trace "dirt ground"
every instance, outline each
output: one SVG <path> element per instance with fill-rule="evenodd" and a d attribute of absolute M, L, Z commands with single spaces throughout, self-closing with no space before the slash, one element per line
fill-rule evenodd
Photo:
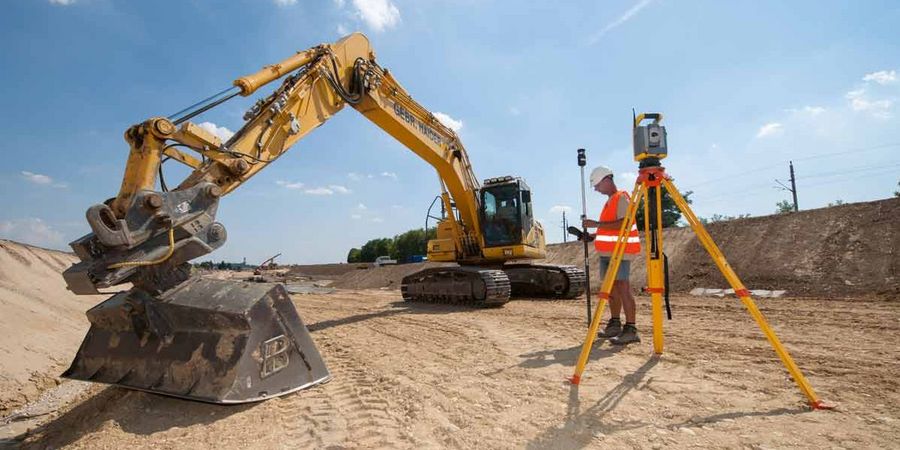
<path fill-rule="evenodd" d="M 900 301 L 881 298 L 846 300 L 780 298 L 760 300 L 759 305 L 823 399 L 839 404 L 837 411 L 812 411 L 738 300 L 674 296 L 674 320 L 666 323 L 666 352 L 660 359 L 651 356 L 647 297 L 638 297 L 644 342 L 621 349 L 596 345 L 582 385 L 574 388 L 563 381 L 571 372 L 585 332 L 584 301 L 512 301 L 501 309 L 477 310 L 447 306 L 405 304 L 394 290 L 338 291 L 329 295 L 296 295 L 294 300 L 335 378 L 319 387 L 253 405 L 215 406 L 111 387 L 89 385 L 77 400 L 43 417 L 24 434 L 6 435 L 5 445 L 29 448 L 144 448 L 586 448 L 787 448 L 895 448 L 900 439 L 900 347 Z"/>
<path fill-rule="evenodd" d="M 56 384 L 55 377 L 67 367 L 87 328 L 84 311 L 105 299 L 108 295 L 77 296 L 66 290 L 60 273 L 78 260 L 75 255 L 0 239 L 0 331 L 0 417 L 33 399 L 43 390 Z"/>

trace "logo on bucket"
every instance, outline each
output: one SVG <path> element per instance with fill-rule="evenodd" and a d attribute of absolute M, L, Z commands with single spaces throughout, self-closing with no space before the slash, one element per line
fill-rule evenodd
<path fill-rule="evenodd" d="M 287 367 L 289 363 L 289 358 L 288 354 L 289 342 L 285 335 L 280 335 L 262 343 L 263 351 L 263 356 L 261 378 L 265 378 Z"/>

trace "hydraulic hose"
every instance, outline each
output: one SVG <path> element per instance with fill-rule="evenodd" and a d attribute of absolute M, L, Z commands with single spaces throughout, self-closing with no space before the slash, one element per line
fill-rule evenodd
<path fill-rule="evenodd" d="M 170 228 L 168 231 L 168 237 L 169 245 L 167 253 L 163 256 L 155 260 L 147 261 L 128 261 L 116 263 L 107 266 L 107 269 L 116 269 L 124 267 L 147 266 L 159 264 L 169 259 L 173 254 L 175 249 L 174 234 L 174 228 Z"/>

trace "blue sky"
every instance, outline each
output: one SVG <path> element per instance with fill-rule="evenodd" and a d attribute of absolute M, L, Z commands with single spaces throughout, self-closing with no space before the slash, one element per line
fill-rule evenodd
<path fill-rule="evenodd" d="M 231 80 L 301 50 L 357 30 L 369 35 L 379 59 L 423 105 L 456 121 L 479 178 L 511 174 L 523 176 L 533 188 L 536 214 L 545 224 L 551 242 L 561 241 L 560 218 L 563 208 L 580 215 L 580 184 L 574 149 L 588 148 L 588 164 L 609 164 L 628 186 L 636 173 L 630 150 L 630 109 L 665 113 L 671 154 L 665 163 L 681 190 L 693 190 L 697 214 L 772 214 L 778 201 L 791 196 L 773 187 L 788 176 L 788 159 L 796 163 L 800 209 L 818 208 L 837 200 L 852 202 L 889 198 L 897 188 L 900 144 L 900 4 L 895 1 L 760 1 L 618 0 L 577 2 L 356 0 L 305 2 L 285 0 L 134 2 L 103 0 L 11 0 L 0 17 L 0 154 L 0 236 L 60 249 L 89 230 L 82 216 L 87 207 L 117 194 L 128 149 L 121 135 L 128 126 L 155 115 L 168 115 L 231 84 Z M 313 263 L 342 261 L 350 247 L 423 225 L 426 209 L 439 188 L 433 169 L 349 107 L 220 204 L 218 219 L 229 229 L 229 242 L 210 258 L 256 262 L 281 251 L 281 262 Z M 237 99 L 193 120 L 235 131 L 252 99 Z M 604 199 L 593 193 L 589 198 L 589 215 L 597 215 Z M 185 174 L 172 165 L 166 175 L 171 181 Z"/>

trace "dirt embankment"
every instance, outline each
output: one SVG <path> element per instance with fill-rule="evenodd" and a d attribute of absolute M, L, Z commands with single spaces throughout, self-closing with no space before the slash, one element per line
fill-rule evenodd
<path fill-rule="evenodd" d="M 407 276 L 426 268 L 446 266 L 454 264 L 446 263 L 423 262 L 425 263 L 415 263 L 374 267 L 370 269 L 350 272 L 336 280 L 330 286 L 345 289 L 378 289 L 382 288 L 399 289 L 402 279 Z"/>
<path fill-rule="evenodd" d="M 795 213 L 750 218 L 710 224 L 708 230 L 746 286 L 751 289 L 772 289 L 787 290 L 790 295 L 839 296 L 879 295 L 896 297 L 900 290 L 900 199 L 850 204 Z M 690 228 L 672 228 L 664 231 L 664 248 L 669 260 L 672 291 L 685 292 L 695 287 L 724 288 L 729 286 Z M 384 267 L 350 272 L 337 279 L 333 286 L 354 289 L 379 288 L 398 288 L 402 277 L 431 265 L 427 263 Z M 549 245 L 546 262 L 583 267 L 583 246 L 577 242 Z M 646 271 L 642 256 L 633 262 L 631 276 L 634 287 L 645 285 Z M 598 255 L 590 248 L 590 264 L 594 271 L 598 266 Z M 593 290 L 598 289 L 601 281 L 597 275 L 591 278 Z"/>
<path fill-rule="evenodd" d="M 710 224 L 707 229 L 745 285 L 752 289 L 785 289 L 792 295 L 834 296 L 883 295 L 896 297 L 900 288 L 900 198 L 850 204 L 795 213 L 749 218 Z M 684 292 L 696 287 L 723 288 L 729 286 L 690 228 L 673 228 L 664 231 L 664 250 L 669 256 L 671 290 Z M 548 260 L 556 263 L 583 265 L 583 250 L 579 242 L 548 246 Z M 633 263 L 631 277 L 634 286 L 644 285 L 646 278 L 645 264 L 642 256 Z M 591 281 L 595 289 L 600 285 L 595 276 Z M 591 267 L 596 267 L 597 257 L 593 254 Z"/>
<path fill-rule="evenodd" d="M 0 387 L 0 415 L 34 398 L 43 389 L 56 384 L 56 375 L 67 367 L 89 325 L 84 312 L 107 296 L 77 296 L 67 290 L 60 273 L 78 260 L 73 254 L 36 247 L 0 239 L 0 330 Z"/>
<path fill-rule="evenodd" d="M 285 266 L 280 267 L 287 268 L 286 277 L 304 277 L 316 280 L 321 279 L 335 279 L 343 275 L 361 270 L 372 268 L 372 263 L 338 263 L 334 264 L 297 265 Z"/>

